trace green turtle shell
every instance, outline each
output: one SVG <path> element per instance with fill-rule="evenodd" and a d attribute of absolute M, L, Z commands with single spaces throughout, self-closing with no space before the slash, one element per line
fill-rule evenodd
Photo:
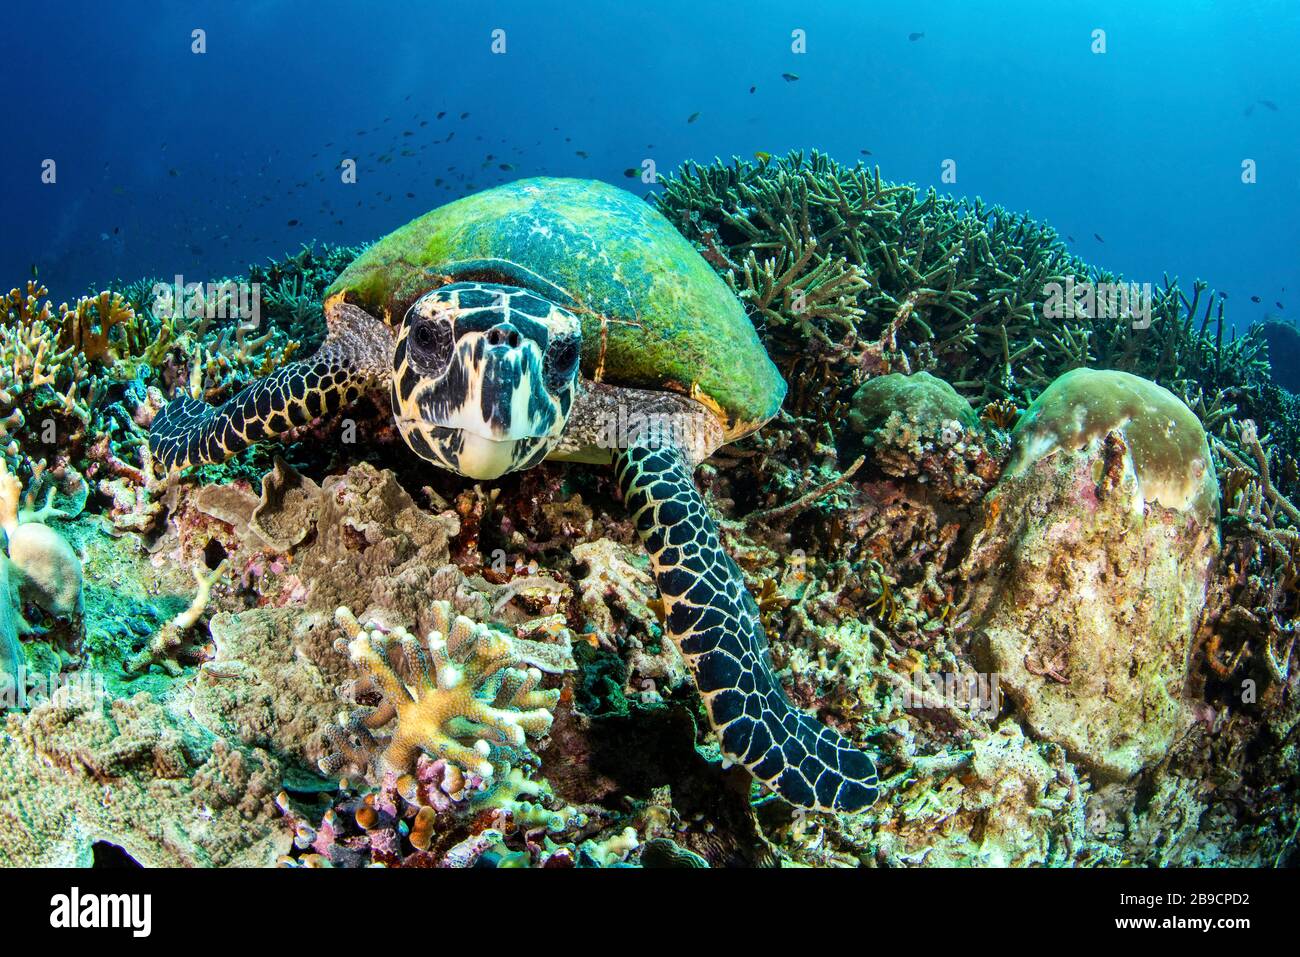
<path fill-rule="evenodd" d="M 680 392 L 700 400 L 717 414 L 729 441 L 748 433 L 775 415 L 785 395 L 785 383 L 767 355 L 739 300 L 684 237 L 654 208 L 632 194 L 599 181 L 562 178 L 532 178 L 486 190 L 437 208 L 386 236 L 355 260 L 326 291 L 330 300 L 339 296 L 392 323 L 400 321 L 412 302 L 437 285 L 456 280 L 475 279 L 533 288 L 574 309 L 583 321 L 582 373 L 612 384 Z"/>

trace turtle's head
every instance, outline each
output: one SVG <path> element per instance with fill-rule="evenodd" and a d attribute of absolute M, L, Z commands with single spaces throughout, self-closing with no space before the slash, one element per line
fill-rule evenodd
<path fill-rule="evenodd" d="M 577 388 L 581 335 L 581 323 L 573 313 L 529 291 L 515 287 L 480 283 L 458 283 L 438 288 L 416 301 L 409 309 L 398 333 L 393 361 L 392 404 L 396 422 L 407 444 L 422 458 L 471 478 L 489 479 L 537 464 L 553 449 L 564 431 Z"/>

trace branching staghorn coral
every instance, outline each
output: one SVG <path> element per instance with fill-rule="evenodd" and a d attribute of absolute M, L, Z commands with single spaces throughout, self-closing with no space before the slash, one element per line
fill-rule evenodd
<path fill-rule="evenodd" d="M 1073 256 L 1050 226 L 975 199 L 956 198 L 882 181 L 879 170 L 845 166 L 814 150 L 764 162 L 689 163 L 665 182 L 657 205 L 735 289 L 764 330 L 768 349 L 792 387 L 786 410 L 828 417 L 864 378 L 888 372 L 938 371 L 976 406 L 1006 400 L 1024 407 L 1057 376 L 1079 365 L 1133 372 L 1167 386 L 1195 409 L 1198 392 L 1213 406 L 1236 405 L 1235 415 L 1256 418 L 1276 440 L 1295 448 L 1300 425 L 1279 412 L 1278 389 L 1270 385 L 1261 335 L 1236 336 L 1226 319 L 1223 299 L 1198 280 L 1188 297 L 1168 276 L 1153 284 L 1148 323 L 1120 298 L 1065 303 L 1063 316 L 1048 308 L 1052 286 L 1119 290 L 1124 281 Z"/>
<path fill-rule="evenodd" d="M 548 732 L 560 691 L 539 689 L 542 671 L 556 672 L 572 666 L 572 659 L 557 653 L 558 646 L 516 638 L 452 612 L 449 602 L 436 602 L 432 610 L 433 628 L 423 643 L 401 627 L 386 630 L 372 622 L 364 628 L 346 607 L 338 610 L 337 619 L 350 636 L 346 650 L 367 675 L 353 691 L 353 696 L 378 693 L 382 700 L 377 707 L 359 707 L 344 724 L 325 730 L 332 753 L 319 763 L 326 774 L 335 774 L 350 766 L 368 766 L 377 773 L 414 774 L 421 754 L 446 761 L 474 779 L 479 790 L 488 791 L 520 765 L 536 763 L 527 741 Z"/>

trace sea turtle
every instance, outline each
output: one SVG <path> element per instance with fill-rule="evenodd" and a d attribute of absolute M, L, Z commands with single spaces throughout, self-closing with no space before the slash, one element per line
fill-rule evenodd
<path fill-rule="evenodd" d="M 600 181 L 535 177 L 490 189 L 437 208 L 382 239 L 356 259 L 326 291 L 327 338 L 313 357 L 286 365 L 214 408 L 182 395 L 166 406 L 152 423 L 150 443 L 156 458 L 169 469 L 223 460 L 254 442 L 286 433 L 388 382 L 396 425 L 413 452 L 436 465 L 476 479 L 492 479 L 550 458 L 614 465 L 625 502 L 650 557 L 666 611 L 666 628 L 690 664 L 723 753 L 794 805 L 819 810 L 858 811 L 876 800 L 877 776 L 872 757 L 789 703 L 771 669 L 766 636 L 755 604 L 693 482 L 692 469 L 720 445 L 749 434 L 777 413 L 786 388 L 735 295 L 670 223 L 646 202 Z"/>

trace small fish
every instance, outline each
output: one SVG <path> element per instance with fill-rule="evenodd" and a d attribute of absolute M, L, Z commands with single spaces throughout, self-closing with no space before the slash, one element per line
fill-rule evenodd
<path fill-rule="evenodd" d="M 289 219 L 287 222 L 287 226 L 293 227 L 299 225 L 300 220 L 296 219 Z"/>
<path fill-rule="evenodd" d="M 499 169 L 503 171 L 513 171 L 516 167 L 510 163 L 499 163 Z"/>
<path fill-rule="evenodd" d="M 701 114 L 700 112 L 695 112 L 690 115 L 687 120 L 687 124 L 692 124 L 697 121 Z"/>
<path fill-rule="evenodd" d="M 1099 242 L 1103 243 L 1105 242 L 1103 238 L 1098 234 L 1094 232 L 1094 238 Z"/>
<path fill-rule="evenodd" d="M 412 192 L 406 192 L 406 197 L 411 199 L 415 198 L 415 194 Z"/>
<path fill-rule="evenodd" d="M 863 148 L 865 149 L 860 149 L 860 153 L 865 156 L 869 156 L 873 155 L 871 150 Z"/>
<path fill-rule="evenodd" d="M 767 164 L 771 159 L 771 154 L 765 151 L 755 151 L 753 156 L 763 164 Z"/>
<path fill-rule="evenodd" d="M 445 111 L 441 111 L 436 114 L 436 119 L 442 119 L 447 115 Z"/>
<path fill-rule="evenodd" d="M 631 167 L 624 170 L 624 176 L 628 178 L 633 178 L 637 177 L 639 173 L 638 169 L 634 167 Z"/>
<path fill-rule="evenodd" d="M 1066 238 L 1070 243 L 1074 243 L 1075 241 L 1074 237 L 1070 235 L 1067 234 Z"/>
<path fill-rule="evenodd" d="M 1250 298 L 1252 302 L 1257 304 L 1262 302 L 1261 298 L 1257 295 L 1252 295 Z"/>
<path fill-rule="evenodd" d="M 914 42 L 924 38 L 925 36 L 924 32 L 913 32 L 908 35 L 908 40 Z"/>
<path fill-rule="evenodd" d="M 462 112 L 460 115 L 460 119 L 462 120 L 466 119 L 470 116 L 470 112 Z"/>
<path fill-rule="evenodd" d="M 1265 99 L 1259 99 L 1257 102 L 1274 112 L 1278 111 L 1277 105 L 1272 101 Z"/>
<path fill-rule="evenodd" d="M 749 93 L 753 95 L 756 91 L 756 86 L 751 85 L 749 89 Z"/>
<path fill-rule="evenodd" d="M 574 153 L 579 157 L 585 159 L 589 157 L 589 155 L 586 151 L 578 150 Z"/>
<path fill-rule="evenodd" d="M 1280 310 L 1285 308 L 1282 302 L 1280 301 L 1275 301 L 1275 306 Z"/>
<path fill-rule="evenodd" d="M 800 79 L 799 75 L 791 72 L 787 72 L 781 74 L 783 80 L 787 82 L 794 82 Z"/>
<path fill-rule="evenodd" d="M 38 278 L 38 268 L 36 264 L 32 262 L 31 267 L 31 274 L 33 278 Z"/>
<path fill-rule="evenodd" d="M 169 168 L 168 172 L 170 177 L 178 177 L 179 175 L 178 171 L 174 168 Z"/>

